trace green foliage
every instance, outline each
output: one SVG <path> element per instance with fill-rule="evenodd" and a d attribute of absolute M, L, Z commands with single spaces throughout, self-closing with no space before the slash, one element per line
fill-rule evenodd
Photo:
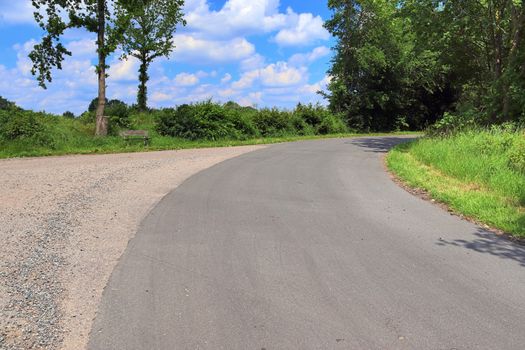
<path fill-rule="evenodd" d="M 119 128 L 128 128 L 131 126 L 130 121 L 130 114 L 129 107 L 123 102 L 119 100 L 114 99 L 109 101 L 106 106 L 105 113 L 109 118 L 109 130 L 111 134 L 116 134 L 116 130 Z"/>
<path fill-rule="evenodd" d="M 88 112 L 95 112 L 97 108 L 98 104 L 98 97 L 95 97 L 90 103 L 88 107 Z M 106 105 L 108 104 L 108 100 L 107 98 L 105 99 Z"/>
<path fill-rule="evenodd" d="M 345 123 L 339 116 L 330 114 L 325 116 L 319 125 L 317 129 L 317 133 L 322 135 L 333 134 L 340 134 L 349 132 L 349 130 Z"/>
<path fill-rule="evenodd" d="M 301 125 L 294 124 L 293 119 L 291 113 L 286 111 L 282 111 L 276 108 L 268 109 L 270 108 L 266 108 L 259 111 L 255 114 L 253 118 L 255 125 L 260 132 L 262 136 L 266 137 L 275 136 L 280 136 L 289 134 L 293 134 L 297 126 L 301 127 Z"/>
<path fill-rule="evenodd" d="M 110 136 L 103 138 L 95 136 L 95 112 L 84 112 L 77 118 L 66 118 L 59 116 L 22 110 L 18 108 L 13 111 L 0 111 L 0 158 L 15 157 L 72 154 L 129 152 L 149 150 L 156 150 L 262 144 L 328 137 L 334 137 L 333 134 L 319 136 L 320 123 L 316 129 L 303 119 L 298 111 L 281 111 L 272 115 L 280 120 L 284 118 L 284 129 L 274 129 L 273 136 L 262 137 L 254 122 L 259 111 L 251 107 L 243 107 L 233 102 L 222 105 L 206 102 L 193 105 L 181 106 L 175 109 L 151 110 L 147 112 L 138 112 L 132 108 L 127 108 L 127 119 L 124 110 L 122 102 L 108 102 L 110 112 L 116 105 L 116 112 L 110 113 L 128 120 L 122 127 L 138 130 L 148 130 L 151 138 L 151 143 L 147 147 L 140 143 L 128 143 L 117 135 L 118 129 L 117 122 L 113 121 Z M 325 116 L 318 119 L 337 126 L 328 128 L 339 137 L 349 137 L 354 134 L 340 134 L 341 130 L 338 126 L 341 121 L 340 117 L 331 115 L 325 108 L 318 106 L 311 106 Z M 267 124 L 278 125 L 280 124 L 266 119 Z M 336 117 L 333 123 L 328 121 Z"/>
<path fill-rule="evenodd" d="M 481 125 L 525 120 L 525 11 L 525 3 L 521 1 L 497 1 L 451 0 L 447 1 L 419 0 L 398 1 L 394 0 L 329 0 L 328 5 L 333 12 L 332 18 L 327 21 L 325 26 L 337 40 L 330 74 L 332 79 L 325 94 L 328 99 L 332 111 L 345 113 L 350 126 L 366 130 L 387 130 L 398 129 L 400 118 L 406 117 L 406 123 L 412 129 L 422 129 L 432 124 L 446 113 L 459 114 L 466 112 L 476 116 L 476 122 Z"/>
<path fill-rule="evenodd" d="M 110 135 L 114 135 L 118 134 L 118 129 L 126 129 L 131 127 L 131 122 L 130 118 L 131 112 L 131 108 L 125 103 L 117 99 L 108 100 L 106 99 L 105 115 L 109 118 L 109 129 L 108 131 Z M 98 103 L 98 98 L 94 98 L 89 105 L 88 111 L 84 113 L 80 116 L 79 120 L 86 124 L 95 123 L 96 117 L 95 113 Z"/>
<path fill-rule="evenodd" d="M 17 109 L 20 107 L 17 107 L 15 103 L 8 100 L 0 96 L 0 110 L 8 110 Z"/>
<path fill-rule="evenodd" d="M 236 140 L 241 139 L 255 135 L 256 131 L 250 120 L 239 111 L 234 109 L 226 108 L 221 105 L 208 101 L 189 105 L 182 105 L 175 109 L 166 109 L 160 112 L 157 130 L 161 135 L 185 138 L 191 140 L 203 139 L 208 140 L 235 139 Z"/>
<path fill-rule="evenodd" d="M 64 112 L 62 116 L 66 118 L 70 118 L 73 119 L 75 118 L 75 114 L 74 113 L 70 111 L 65 111 L 67 112 Z"/>
<path fill-rule="evenodd" d="M 184 0 L 128 0 L 120 3 L 117 7 L 117 13 L 119 17 L 129 18 L 129 25 L 123 33 L 122 48 L 126 56 L 132 56 L 136 58 L 140 61 L 139 76 L 139 84 L 137 96 L 137 105 L 138 109 L 143 111 L 147 109 L 147 81 L 149 80 L 148 69 L 150 64 L 158 57 L 168 57 L 174 48 L 173 36 L 176 30 L 178 24 L 187 24 L 183 18 L 182 8 L 184 4 Z"/>
<path fill-rule="evenodd" d="M 438 121 L 427 129 L 427 135 L 432 136 L 443 137 L 450 136 L 462 131 L 473 128 L 476 125 L 474 116 L 471 114 L 464 114 L 454 115 L 449 113 L 445 113 L 445 115 Z"/>
<path fill-rule="evenodd" d="M 388 157 L 389 167 L 410 185 L 428 190 L 433 197 L 448 204 L 454 209 L 465 215 L 475 218 L 483 222 L 514 234 L 525 237 L 525 215 L 523 211 L 525 204 L 525 133 L 514 125 L 507 124 L 506 126 L 483 129 L 479 128 L 459 132 L 444 138 L 424 138 L 404 146 L 396 148 Z"/>
<path fill-rule="evenodd" d="M 340 116 L 331 114 L 326 108 L 319 105 L 300 105 L 293 111 L 266 108 L 259 110 L 248 107 L 242 107 L 232 101 L 222 105 L 207 101 L 207 102 L 190 105 L 183 105 L 175 109 L 168 109 L 158 112 L 158 125 L 157 129 L 160 134 L 168 136 L 180 137 L 192 140 L 203 139 L 211 140 L 230 139 L 245 139 L 259 136 L 266 137 L 279 137 L 297 135 L 321 135 L 347 133 L 348 129 L 345 123 Z"/>
<path fill-rule="evenodd" d="M 520 172 L 525 176 L 525 133 L 513 143 L 508 152 L 509 156 L 508 164 L 510 168 Z"/>
<path fill-rule="evenodd" d="M 30 111 L 25 111 L 18 109 L 12 109 L 8 110 L 0 110 L 0 139 L 7 141 L 24 140 L 32 142 L 39 145 L 44 145 L 49 142 L 45 122 L 45 116 L 39 113 L 35 113 Z"/>
<path fill-rule="evenodd" d="M 97 42 L 98 52 L 102 55 L 104 67 L 97 67 L 105 70 L 105 57 L 114 51 L 122 39 L 122 35 L 129 23 L 129 19 L 122 17 L 117 17 L 112 10 L 130 0 L 104 0 L 100 1 L 86 0 L 67 1 L 59 0 L 32 0 L 35 21 L 44 31 L 44 35 L 40 43 L 36 44 L 29 56 L 33 62 L 32 73 L 37 76 L 37 80 L 42 87 L 46 88 L 46 82 L 52 82 L 52 68 L 62 69 L 62 63 L 66 56 L 72 55 L 60 41 L 66 30 L 72 28 L 82 28 L 90 32 L 102 35 Z"/>
<path fill-rule="evenodd" d="M 345 121 L 343 119 L 341 114 L 334 114 L 324 107 L 318 104 L 314 105 L 310 104 L 306 105 L 299 103 L 293 113 L 298 118 L 306 123 L 311 128 L 309 128 L 312 134 L 318 134 L 322 135 L 331 134 L 345 133 L 349 131 Z"/>

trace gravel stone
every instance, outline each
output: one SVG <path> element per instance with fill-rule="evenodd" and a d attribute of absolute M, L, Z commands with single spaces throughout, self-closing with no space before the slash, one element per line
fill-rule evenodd
<path fill-rule="evenodd" d="M 74 156 L 0 160 L 0 259 L 0 350 L 49 349 L 85 349 L 90 330 L 103 289 L 112 271 L 143 218 L 159 200 L 193 174 L 226 159 L 261 148 L 261 146 L 106 155 Z"/>

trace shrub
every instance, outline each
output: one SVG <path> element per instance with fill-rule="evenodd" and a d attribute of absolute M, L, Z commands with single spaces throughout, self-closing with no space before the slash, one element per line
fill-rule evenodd
<path fill-rule="evenodd" d="M 62 116 L 66 118 L 74 119 L 75 118 L 75 114 L 73 112 L 67 111 L 65 112 L 64 112 Z"/>
<path fill-rule="evenodd" d="M 24 111 L 17 109 L 13 109 L 11 110 L 4 110 L 0 111 L 0 138 L 8 141 L 21 140 L 31 140 L 34 144 L 41 145 L 49 144 L 51 141 L 46 131 L 46 127 L 42 119 L 44 117 L 40 114 L 29 111 Z"/>
<path fill-rule="evenodd" d="M 303 120 L 311 126 L 316 127 L 321 124 L 323 119 L 328 112 L 326 109 L 319 105 L 315 105 L 310 104 L 306 105 L 299 103 L 294 110 L 294 114 Z"/>
<path fill-rule="evenodd" d="M 130 112 L 130 108 L 122 101 L 115 99 L 112 100 L 107 100 L 104 113 L 109 119 L 109 129 L 108 131 L 110 135 L 115 135 L 120 128 L 131 128 Z M 87 112 L 84 112 L 79 118 L 83 123 L 88 124 L 96 122 L 96 109 L 98 101 L 98 98 L 95 98 L 90 104 Z"/>
<path fill-rule="evenodd" d="M 288 134 L 294 134 L 295 129 L 292 116 L 292 113 L 285 111 L 281 111 L 276 108 L 268 109 L 266 108 L 259 111 L 253 117 L 254 122 L 261 135 L 266 137 L 271 136 L 280 136 Z"/>
<path fill-rule="evenodd" d="M 332 134 L 348 132 L 348 127 L 341 116 L 332 114 L 328 109 L 318 104 L 314 105 L 312 104 L 304 105 L 299 103 L 294 111 L 294 115 L 302 120 L 313 129 L 312 133 L 321 134 Z"/>
<path fill-rule="evenodd" d="M 319 126 L 318 127 L 317 132 L 322 135 L 331 134 L 336 134 L 345 133 L 349 131 L 347 126 L 341 117 L 333 114 L 329 114 L 324 116 Z"/>
<path fill-rule="evenodd" d="M 475 116 L 467 113 L 458 115 L 453 115 L 449 113 L 445 113 L 442 119 L 441 119 L 427 129 L 427 135 L 431 136 L 440 137 L 444 137 L 451 136 L 457 133 L 476 126 L 475 120 Z"/>
<path fill-rule="evenodd" d="M 229 139 L 242 139 L 256 135 L 257 131 L 252 123 L 250 118 L 237 109 L 226 108 L 222 105 L 209 101 L 200 103 L 180 106 L 176 109 L 165 109 L 159 115 L 157 130 L 161 135 L 180 137 L 192 140 L 203 139 L 210 140 Z"/>
<path fill-rule="evenodd" d="M 18 108 L 15 103 L 12 102 L 0 96 L 0 110 L 7 110 L 18 109 Z"/>
<path fill-rule="evenodd" d="M 110 100 L 107 104 L 105 110 L 105 115 L 109 117 L 109 122 L 110 132 L 114 132 L 116 128 L 129 128 L 131 125 L 129 116 L 130 114 L 128 106 L 123 102 L 119 100 Z"/>

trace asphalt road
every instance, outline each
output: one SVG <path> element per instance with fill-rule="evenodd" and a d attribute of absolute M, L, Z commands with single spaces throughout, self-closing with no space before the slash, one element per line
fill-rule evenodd
<path fill-rule="evenodd" d="M 224 162 L 194 176 L 161 201 L 146 219 L 122 258 L 107 287 L 90 337 L 90 349 L 366 349 L 525 349 L 525 248 L 490 234 L 406 192 L 393 183 L 385 172 L 380 157 L 400 138 L 386 137 L 311 141 L 276 145 Z"/>

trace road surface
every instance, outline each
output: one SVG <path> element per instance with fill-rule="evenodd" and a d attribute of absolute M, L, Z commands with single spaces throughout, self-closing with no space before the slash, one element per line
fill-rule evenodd
<path fill-rule="evenodd" d="M 146 219 L 113 273 L 91 333 L 89 349 L 267 349 L 525 349 L 525 248 L 486 232 L 404 191 L 391 181 L 381 162 L 384 152 L 403 139 L 391 137 L 369 138 L 310 141 L 276 145 L 223 162 L 192 177 L 161 201 Z"/>

